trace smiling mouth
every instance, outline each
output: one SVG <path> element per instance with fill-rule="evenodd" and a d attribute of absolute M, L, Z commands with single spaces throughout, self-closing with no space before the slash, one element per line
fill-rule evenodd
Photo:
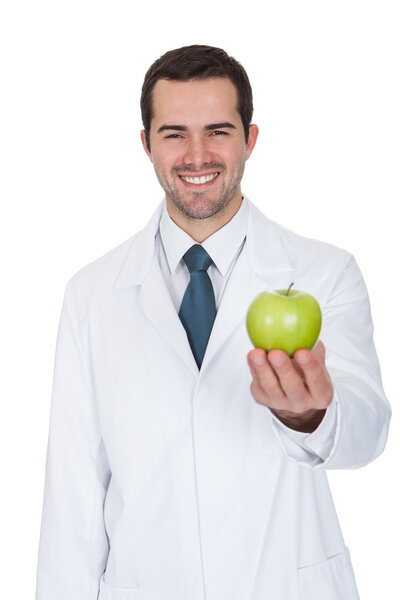
<path fill-rule="evenodd" d="M 179 175 L 180 179 L 188 183 L 199 185 L 210 182 L 211 181 L 215 179 L 219 174 L 219 172 L 215 172 L 215 173 L 198 177 L 190 177 Z"/>

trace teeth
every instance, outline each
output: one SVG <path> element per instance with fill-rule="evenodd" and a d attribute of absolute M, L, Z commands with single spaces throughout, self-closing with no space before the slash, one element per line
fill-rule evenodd
<path fill-rule="evenodd" d="M 213 174 L 205 176 L 197 177 L 187 177 L 181 176 L 182 179 L 190 183 L 198 184 L 202 184 L 207 182 L 210 181 L 216 177 L 219 173 L 218 172 Z"/>

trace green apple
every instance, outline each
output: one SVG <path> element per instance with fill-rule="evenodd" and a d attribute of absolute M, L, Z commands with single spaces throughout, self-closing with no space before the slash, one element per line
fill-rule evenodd
<path fill-rule="evenodd" d="M 266 291 L 262 292 L 255 297 L 248 310 L 246 320 L 247 331 L 251 340 L 255 347 L 263 348 L 267 351 L 278 349 L 285 351 L 289 356 L 293 356 L 295 351 L 302 348 L 312 349 L 316 342 L 320 332 L 322 319 L 320 307 L 317 301 L 311 294 L 298 290 L 291 289 L 293 282 L 287 290 Z"/>

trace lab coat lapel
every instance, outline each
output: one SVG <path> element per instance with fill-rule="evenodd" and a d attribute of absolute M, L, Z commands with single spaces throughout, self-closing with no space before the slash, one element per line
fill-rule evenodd
<path fill-rule="evenodd" d="M 138 305 L 144 316 L 178 355 L 197 378 L 199 372 L 187 339 L 187 335 L 174 306 L 161 271 L 156 253 L 155 240 L 162 211 L 163 204 L 161 203 L 146 227 L 134 237 L 113 288 L 117 291 L 138 286 Z"/>
<path fill-rule="evenodd" d="M 140 288 L 138 303 L 143 313 L 164 339 L 179 356 L 196 377 L 200 374 L 188 341 L 187 335 L 174 306 L 161 271 L 157 258 L 155 256 L 148 273 Z"/>
<path fill-rule="evenodd" d="M 246 240 L 235 266 L 226 285 L 217 314 L 203 361 L 201 372 L 203 373 L 215 354 L 223 345 L 239 324 L 245 320 L 248 307 L 256 295 L 262 291 L 267 290 L 283 289 L 288 288 L 292 280 L 294 269 L 282 240 L 278 225 L 266 218 L 249 200 L 249 213 Z"/>

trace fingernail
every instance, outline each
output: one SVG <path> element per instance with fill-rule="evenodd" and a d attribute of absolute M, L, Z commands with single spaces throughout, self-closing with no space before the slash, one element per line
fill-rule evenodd
<path fill-rule="evenodd" d="M 251 358 L 253 359 L 251 359 L 254 364 L 259 366 L 265 363 L 265 358 L 264 356 L 260 354 L 256 354 L 256 355 Z"/>
<path fill-rule="evenodd" d="M 305 354 L 300 354 L 296 356 L 296 360 L 301 364 L 305 364 L 309 362 L 309 357 Z"/>
<path fill-rule="evenodd" d="M 284 362 L 285 361 L 285 357 L 281 355 L 276 356 L 275 354 L 274 356 L 269 358 L 270 362 L 275 366 L 281 366 Z"/>

